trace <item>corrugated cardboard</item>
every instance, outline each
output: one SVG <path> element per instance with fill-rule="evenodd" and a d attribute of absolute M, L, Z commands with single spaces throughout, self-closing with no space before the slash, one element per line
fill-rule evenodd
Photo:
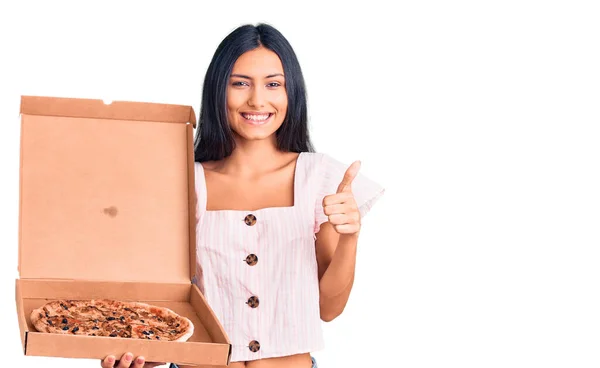
<path fill-rule="evenodd" d="M 110 354 L 119 357 L 126 352 L 142 355 L 149 361 L 196 365 L 228 365 L 230 357 L 230 342 L 221 325 L 196 286 L 191 283 L 195 267 L 195 206 L 193 143 L 193 128 L 196 124 L 194 110 L 188 106 L 132 102 L 114 102 L 108 105 L 100 100 L 23 96 L 21 102 L 21 155 L 19 233 L 19 277 L 16 281 L 16 302 L 24 355 L 101 359 Z M 30 312 L 48 301 L 61 298 L 72 299 L 112 299 L 144 302 L 167 307 L 190 319 L 194 325 L 194 335 L 186 342 L 175 342 L 38 333 L 30 322 Z"/>

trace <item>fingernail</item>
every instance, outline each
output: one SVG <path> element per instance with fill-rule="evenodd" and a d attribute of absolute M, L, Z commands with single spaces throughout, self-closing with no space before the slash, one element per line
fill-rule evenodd
<path fill-rule="evenodd" d="M 128 353 L 125 356 L 125 360 L 128 361 L 132 360 L 133 356 L 132 354 Z"/>
<path fill-rule="evenodd" d="M 144 364 L 144 358 L 142 357 L 138 357 L 137 360 L 137 364 Z"/>
<path fill-rule="evenodd" d="M 107 358 L 108 363 L 112 363 L 110 364 L 114 363 L 114 359 L 115 361 L 114 357 L 111 356 Z"/>

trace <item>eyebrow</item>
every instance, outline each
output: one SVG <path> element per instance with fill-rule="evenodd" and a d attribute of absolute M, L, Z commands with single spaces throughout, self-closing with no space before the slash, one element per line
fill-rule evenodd
<path fill-rule="evenodd" d="M 244 75 L 236 74 L 232 74 L 231 77 L 235 77 L 247 79 L 251 80 L 252 78 L 248 76 Z M 265 78 L 270 78 L 278 76 L 280 76 L 284 77 L 284 75 L 280 73 L 275 73 L 277 74 L 271 74 L 266 76 Z"/>

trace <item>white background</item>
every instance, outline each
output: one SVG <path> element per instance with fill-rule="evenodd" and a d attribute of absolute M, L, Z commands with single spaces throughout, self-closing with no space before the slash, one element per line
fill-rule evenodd
<path fill-rule="evenodd" d="M 145 2 L 3 2 L 0 11 L 0 117 L 2 245 L 0 294 L 1 324 L 3 330 L 2 359 L 23 367 L 97 367 L 99 362 L 22 356 L 14 302 L 18 239 L 19 100 L 20 94 L 160 102 L 192 105 L 198 111 L 204 74 L 217 44 L 240 24 L 265 21 L 277 27 L 292 43 L 303 67 L 309 95 L 310 129 L 317 149 L 348 163 L 361 158 L 363 173 L 385 186 L 387 191 L 363 222 L 354 292 L 343 315 L 325 326 L 326 349 L 315 353 L 321 367 L 600 367 L 600 251 L 600 131 L 600 14 L 591 1 L 429 1 L 399 2 L 396 8 L 374 0 L 355 3 L 259 1 L 185 2 L 164 0 L 162 7 Z"/>

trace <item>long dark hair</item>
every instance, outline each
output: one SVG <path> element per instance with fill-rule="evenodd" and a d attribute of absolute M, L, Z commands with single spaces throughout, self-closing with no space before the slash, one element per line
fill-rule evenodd
<path fill-rule="evenodd" d="M 307 118 L 307 101 L 305 84 L 300 65 L 293 49 L 284 36 L 272 26 L 265 24 L 260 24 L 256 26 L 248 25 L 240 26 L 228 35 L 217 48 L 206 73 L 203 89 L 199 123 L 196 133 L 194 149 L 195 161 L 200 162 L 222 159 L 230 155 L 235 147 L 233 136 L 227 119 L 226 104 L 226 94 L 228 82 L 234 65 L 237 59 L 244 53 L 262 46 L 276 53 L 282 62 L 286 83 L 285 83 L 288 101 L 287 112 L 282 125 L 276 132 L 277 144 L 279 150 L 291 152 L 315 152 L 309 137 Z"/>

